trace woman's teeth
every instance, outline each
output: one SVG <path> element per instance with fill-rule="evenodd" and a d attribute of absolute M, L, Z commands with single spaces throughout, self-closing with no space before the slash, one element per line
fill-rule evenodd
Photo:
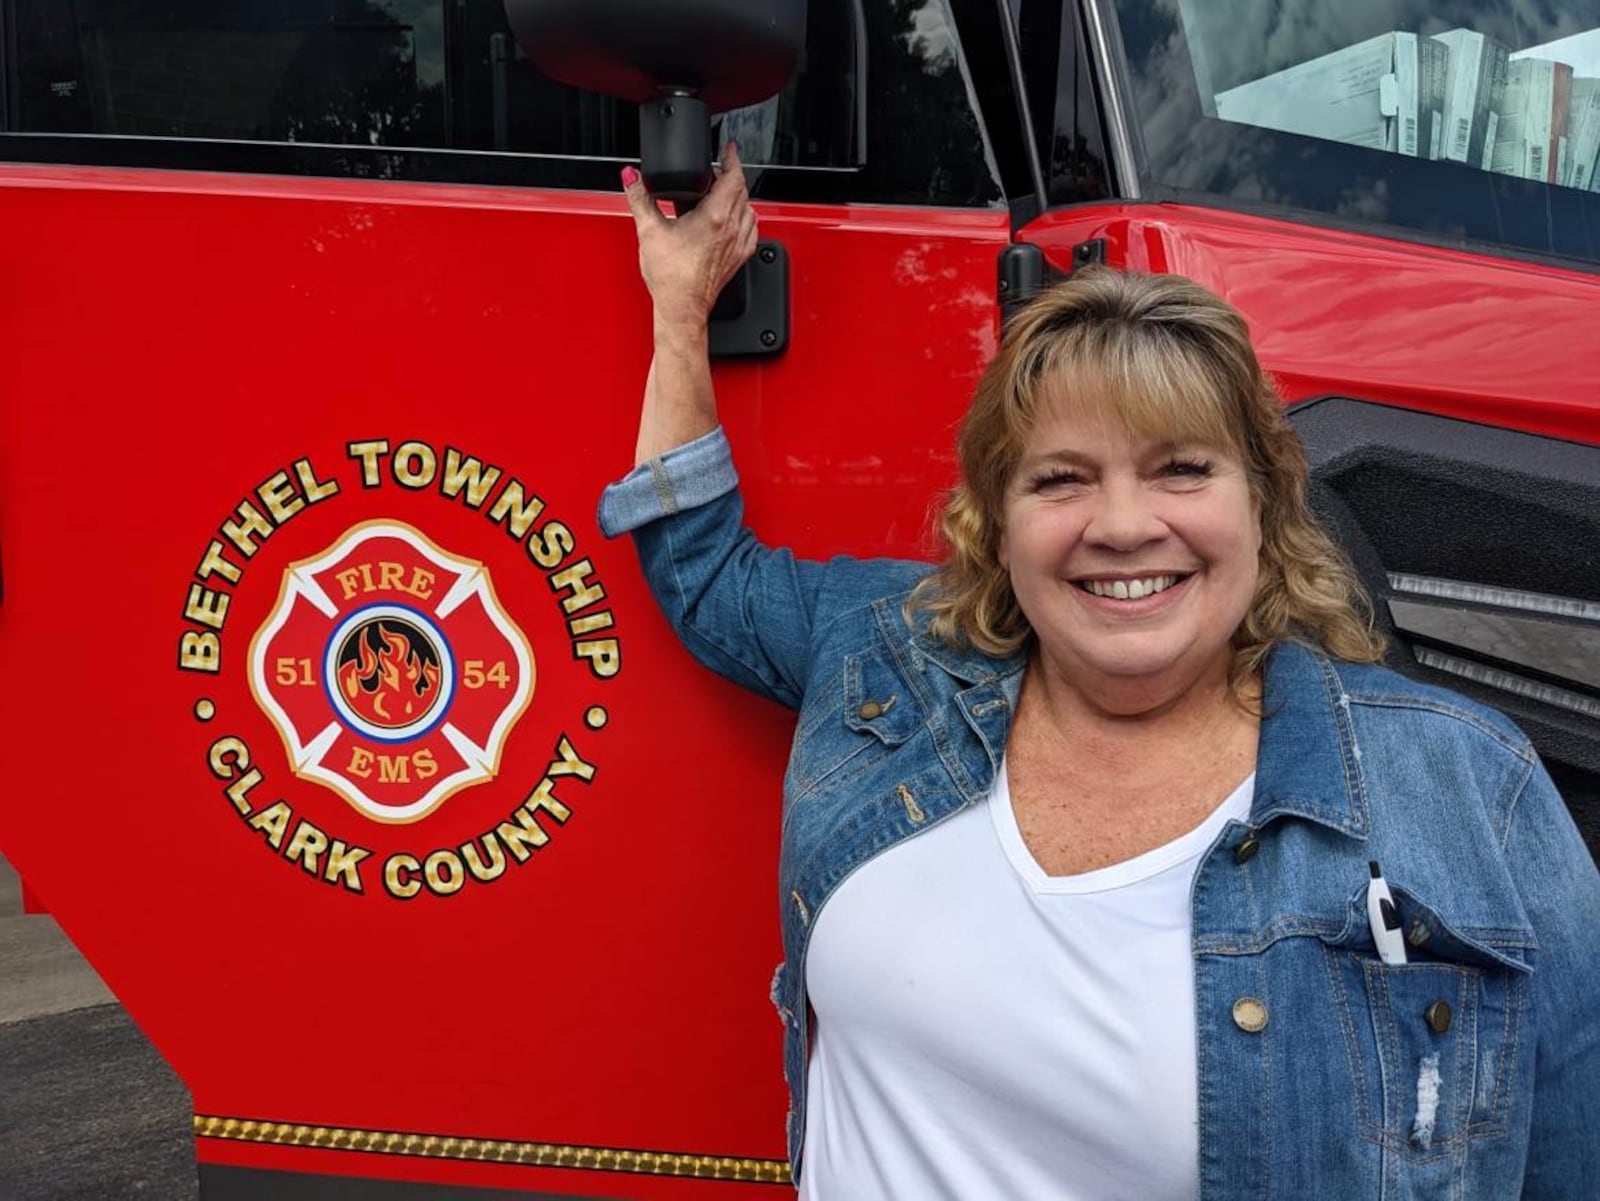
<path fill-rule="evenodd" d="M 1080 587 L 1096 596 L 1125 600 L 1136 600 L 1166 590 L 1183 578 L 1177 575 L 1164 575 L 1137 579 L 1108 581 L 1100 580 L 1084 580 L 1078 582 Z"/>

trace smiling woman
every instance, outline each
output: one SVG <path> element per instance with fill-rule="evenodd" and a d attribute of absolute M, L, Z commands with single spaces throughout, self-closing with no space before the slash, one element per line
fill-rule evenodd
<path fill-rule="evenodd" d="M 785 791 L 780 885 L 786 953 L 771 994 L 785 1025 L 792 1162 L 803 1198 L 1137 1198 L 1578 1196 L 1600 1167 L 1600 976 L 1591 931 L 1600 927 L 1600 876 L 1528 740 L 1498 713 L 1385 670 L 1353 573 L 1306 506 L 1306 459 L 1233 308 L 1189 280 L 1084 269 L 1016 316 L 980 383 L 959 440 L 961 478 L 943 511 L 944 563 L 798 559 L 745 529 L 730 447 L 718 424 L 704 330 L 712 301 L 755 244 L 755 222 L 733 154 L 704 204 L 679 221 L 663 217 L 635 177 L 625 179 L 657 321 L 634 471 L 604 493 L 599 520 L 609 535 L 631 530 L 655 595 L 689 649 L 712 670 L 800 711 Z"/>
<path fill-rule="evenodd" d="M 933 634 L 997 655 L 1011 655 L 1033 634 L 1029 613 L 1049 621 L 1048 609 L 1028 610 L 1004 547 L 1016 521 L 1070 499 L 1088 544 L 1068 571 L 1086 580 L 1128 578 L 1129 571 L 1177 576 L 1187 588 L 1197 548 L 1171 545 L 1165 514 L 1182 522 L 1216 520 L 1241 535 L 1252 530 L 1257 545 L 1232 565 L 1251 574 L 1242 602 L 1207 619 L 1234 648 L 1228 676 L 1236 688 L 1246 687 L 1275 642 L 1298 632 L 1311 636 L 1343 660 L 1374 663 L 1384 650 L 1370 628 L 1363 591 L 1343 555 L 1315 521 L 1306 502 L 1307 470 L 1304 451 L 1257 360 L 1242 316 L 1200 286 L 1176 276 L 1131 276 L 1090 268 L 1019 315 L 976 391 L 957 446 L 963 474 L 945 509 L 941 526 L 951 552 L 939 572 L 919 585 L 913 604 L 928 611 Z M 1216 502 L 1231 497 L 1249 506 L 1231 514 Z M 1131 519 L 1148 523 L 1132 534 L 1114 525 Z M 1202 579 L 1216 595 L 1217 572 Z"/>

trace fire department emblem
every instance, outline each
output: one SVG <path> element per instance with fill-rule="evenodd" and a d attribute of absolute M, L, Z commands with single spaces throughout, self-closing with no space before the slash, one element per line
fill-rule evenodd
<path fill-rule="evenodd" d="M 377 521 L 354 527 L 324 553 L 289 566 L 278 602 L 251 644 L 249 681 L 257 703 L 279 732 L 296 775 L 333 789 L 363 815 L 385 823 L 413 822 L 429 814 L 457 790 L 494 778 L 505 742 L 531 698 L 536 671 L 526 637 L 499 604 L 484 564 L 447 553 L 417 530 L 397 521 Z"/>

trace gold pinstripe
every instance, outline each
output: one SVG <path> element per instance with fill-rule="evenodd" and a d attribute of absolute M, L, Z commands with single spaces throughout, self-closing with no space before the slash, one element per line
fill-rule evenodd
<path fill-rule="evenodd" d="M 751 1159 L 604 1147 L 462 1138 L 439 1135 L 272 1122 L 196 1113 L 193 1120 L 195 1136 L 235 1141 L 377 1153 L 438 1159 L 483 1161 L 552 1168 L 569 1168 L 718 1180 L 780 1184 L 790 1183 L 788 1164 L 781 1160 Z"/>

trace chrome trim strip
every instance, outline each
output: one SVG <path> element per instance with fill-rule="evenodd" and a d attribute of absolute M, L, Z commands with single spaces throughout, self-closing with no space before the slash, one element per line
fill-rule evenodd
<path fill-rule="evenodd" d="M 364 154 L 417 154 L 521 160 L 607 164 L 637 163 L 638 159 L 612 155 L 566 155 L 550 153 L 467 148 L 396 145 L 365 145 L 350 143 L 292 142 L 268 139 L 209 138 L 160 135 L 89 133 L 62 131 L 11 131 L 0 131 L 0 147 L 8 140 L 40 138 L 94 142 L 144 143 L 186 145 L 225 145 L 290 150 L 306 149 L 333 150 Z M 161 171 L 165 173 L 267 175 L 263 172 L 227 170 L 213 167 L 175 168 L 145 167 L 107 167 L 102 164 L 39 162 L 28 160 L 0 159 L 0 166 L 61 167 L 118 170 Z M 819 166 L 750 162 L 745 167 L 769 171 L 844 175 L 859 172 L 859 166 Z M 277 176 L 272 178 L 304 180 L 357 179 L 362 182 L 393 182 L 427 184 L 446 181 L 416 180 L 386 181 L 369 177 Z M 511 185 L 467 184 L 473 187 L 498 187 Z"/>
<path fill-rule="evenodd" d="M 1133 142 L 1119 90 L 1110 41 L 1100 0 L 1083 0 L 1088 19 L 1088 31 L 1100 77 L 1100 94 L 1104 105 L 1108 132 L 1112 142 L 1113 165 L 1122 199 L 1137 201 L 1140 197 L 1139 181 L 1134 158 Z"/>
<path fill-rule="evenodd" d="M 1486 666 L 1420 646 L 1413 646 L 1412 652 L 1419 664 L 1516 695 L 1538 701 L 1600 721 L 1600 702 L 1574 692 L 1535 681 L 1499 669 Z"/>
<path fill-rule="evenodd" d="M 1025 145 L 1025 153 L 1038 212 L 1042 214 L 1048 207 L 1048 194 L 1041 164 L 1036 135 L 1026 89 L 1025 77 L 1021 62 L 1019 35 L 1010 0 L 996 0 L 1008 69 Z"/>
<path fill-rule="evenodd" d="M 1489 660 L 1514 670 L 1529 671 L 1560 684 L 1600 691 L 1600 625 L 1581 624 L 1499 609 L 1475 608 L 1404 598 L 1399 594 L 1388 597 L 1386 605 L 1397 629 L 1443 651 Z"/>
<path fill-rule="evenodd" d="M 851 7 L 854 30 L 856 78 L 856 148 L 855 167 L 867 165 L 868 143 L 868 34 L 863 0 L 854 0 Z"/>
<path fill-rule="evenodd" d="M 1473 604 L 1528 611 L 1600 624 L 1600 603 L 1562 596 L 1507 589 L 1468 582 L 1390 572 L 1388 576 L 1389 586 L 1396 591 Z"/>

